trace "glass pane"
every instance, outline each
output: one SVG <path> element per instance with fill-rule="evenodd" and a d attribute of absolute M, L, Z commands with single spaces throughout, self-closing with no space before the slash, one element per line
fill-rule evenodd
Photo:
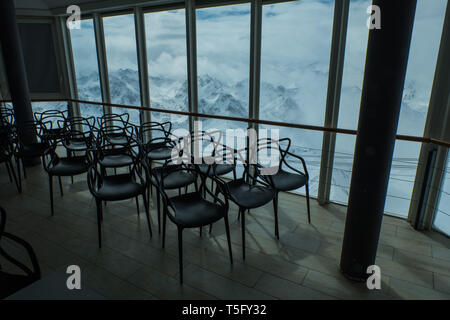
<path fill-rule="evenodd" d="M 441 37 L 443 29 L 443 23 L 445 15 L 447 0 L 418 0 L 411 45 L 401 111 L 398 130 L 398 134 L 420 136 L 422 136 L 426 119 L 434 76 Z"/>
<path fill-rule="evenodd" d="M 250 44 L 250 4 L 233 5 L 201 9 L 196 9 L 197 25 L 197 51 L 199 112 L 208 114 L 225 115 L 240 117 L 248 117 L 249 68 Z M 208 119 L 204 121 L 204 126 L 216 127 L 217 129 L 228 128 L 230 123 Z M 239 122 L 238 127 L 246 128 L 247 124 Z"/>
<path fill-rule="evenodd" d="M 323 125 L 326 101 L 334 5 L 334 1 L 310 0 L 304 0 L 263 6 L 262 35 L 260 118 L 264 119 L 306 124 Z"/>
<path fill-rule="evenodd" d="M 157 12 L 145 14 L 145 20 L 147 43 L 147 51 L 151 105 L 152 108 L 174 110 L 188 112 L 188 100 L 187 67 L 186 40 L 185 9 L 180 10 Z M 151 112 L 151 121 L 163 122 L 167 121 L 171 121 L 174 129 L 182 128 L 189 129 L 188 116 Z"/>
<path fill-rule="evenodd" d="M 420 150 L 420 145 L 419 143 L 397 140 L 395 146 L 389 181 L 385 206 L 385 212 L 388 213 L 406 218 L 408 214 L 411 198 L 418 162 L 418 157 Z"/>
<path fill-rule="evenodd" d="M 440 40 L 445 10 L 446 0 L 427 1 L 419 0 L 417 7 L 410 54 L 398 130 L 399 134 L 422 136 L 426 118 Z M 371 4 L 370 0 L 365 1 L 351 0 L 350 7 L 346 52 L 338 127 L 356 129 L 358 124 L 358 118 L 365 62 L 368 33 L 366 22 L 367 17 L 366 8 Z M 416 143 L 396 141 L 385 209 L 389 213 L 405 217 L 408 213 L 418 160 L 420 145 Z M 333 171 L 333 182 L 331 196 L 332 201 L 347 203 L 348 199 L 348 192 L 351 175 L 355 138 L 343 135 L 338 135 L 336 145 L 336 151 L 339 157 L 335 158 L 335 167 Z M 345 154 L 345 161 L 341 157 Z"/>
<path fill-rule="evenodd" d="M 442 184 L 442 187 L 440 191 L 440 196 L 439 205 L 437 209 L 434 222 L 434 227 L 448 235 L 450 235 L 450 156 L 448 156 L 447 164 L 445 169 L 444 180 Z"/>
<path fill-rule="evenodd" d="M 79 99 L 84 100 L 98 102 L 102 102 L 101 88 L 100 85 L 98 63 L 96 49 L 95 37 L 93 21 L 92 19 L 81 20 L 81 29 L 74 29 L 70 30 L 76 79 Z M 103 115 L 103 106 L 83 104 L 80 107 L 81 115 L 85 117 L 95 116 L 96 117 Z"/>
<path fill-rule="evenodd" d="M 334 1 L 310 0 L 305 0 L 267 5 L 263 5 L 260 107 L 260 119 L 292 123 L 308 124 L 322 126 L 324 121 L 330 58 L 331 42 L 334 8 Z M 282 128 L 280 132 L 280 138 L 290 137 L 292 141 L 291 150 L 305 158 L 310 176 L 310 194 L 316 196 L 317 192 L 322 141 L 322 133 L 311 131 L 288 128 Z M 299 192 L 304 193 L 304 189 Z"/>
<path fill-rule="evenodd" d="M 136 44 L 134 14 L 125 15 L 108 17 L 103 18 L 108 69 L 111 100 L 112 104 L 117 104 L 141 106 Z M 140 113 L 138 110 L 122 108 L 113 108 L 112 113 L 130 113 L 130 123 L 136 124 L 140 124 Z"/>

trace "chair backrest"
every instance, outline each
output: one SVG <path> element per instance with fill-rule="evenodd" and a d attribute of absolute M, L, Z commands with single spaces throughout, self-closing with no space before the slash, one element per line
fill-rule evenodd
<path fill-rule="evenodd" d="M 101 165 L 99 162 L 100 158 L 98 156 L 94 156 L 91 164 L 88 171 L 87 177 L 88 187 L 92 195 L 96 198 L 98 190 L 102 185 L 104 179 L 106 175 L 106 170 L 101 170 Z M 137 183 L 139 183 L 147 187 L 150 180 L 150 176 L 147 168 L 144 162 L 136 155 L 131 153 L 130 155 L 132 162 L 130 173 L 129 173 Z"/>
<path fill-rule="evenodd" d="M 165 122 L 146 122 L 141 124 L 138 131 L 138 136 L 140 140 L 143 144 L 147 144 L 152 141 L 156 141 L 156 139 L 163 140 L 162 138 L 170 139 L 172 132 L 172 123 L 169 121 Z"/>
<path fill-rule="evenodd" d="M 34 113 L 34 117 L 36 121 L 42 123 L 46 123 L 50 122 L 52 123 L 52 127 L 54 128 L 58 127 L 58 121 L 63 121 L 68 118 L 68 110 L 63 111 L 59 110 L 45 110 L 47 111 L 40 112 L 36 112 Z"/>
<path fill-rule="evenodd" d="M 129 125 L 129 114 L 127 113 L 120 114 L 113 113 L 109 114 L 106 114 L 102 116 L 97 118 L 97 121 L 99 129 L 107 128 L 107 127 L 111 126 L 115 126 L 124 127 Z"/>

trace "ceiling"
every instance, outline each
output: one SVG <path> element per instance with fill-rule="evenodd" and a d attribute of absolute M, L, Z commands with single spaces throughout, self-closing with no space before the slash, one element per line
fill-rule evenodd
<path fill-rule="evenodd" d="M 71 5 L 79 5 L 88 3 L 103 2 L 98 0 L 97 1 L 89 0 L 14 0 L 17 9 L 41 9 L 46 10 L 64 7 Z"/>
<path fill-rule="evenodd" d="M 76 5 L 80 6 L 82 12 L 90 12 L 101 11 L 105 9 L 118 9 L 144 5 L 155 5 L 172 3 L 177 2 L 183 2 L 183 0 L 14 0 L 17 11 L 31 11 L 29 10 L 41 11 L 56 15 L 61 15 L 66 14 L 67 7 L 71 5 Z"/>

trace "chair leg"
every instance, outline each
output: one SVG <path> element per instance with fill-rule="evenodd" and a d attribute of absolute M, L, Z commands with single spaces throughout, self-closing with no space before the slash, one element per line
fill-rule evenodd
<path fill-rule="evenodd" d="M 22 161 L 22 167 L 24 175 L 25 180 L 27 177 L 25 166 L 23 159 L 21 159 Z"/>
<path fill-rule="evenodd" d="M 49 187 L 50 197 L 51 213 L 52 217 L 54 214 L 54 209 L 53 192 L 53 178 L 50 174 L 49 176 Z"/>
<path fill-rule="evenodd" d="M 19 193 L 22 193 L 22 180 L 20 168 L 20 159 L 17 159 L 16 157 L 16 161 L 18 176 L 18 181 Z"/>
<path fill-rule="evenodd" d="M 162 248 L 166 247 L 165 246 L 166 231 L 166 227 L 167 221 L 166 213 L 167 212 L 163 211 L 163 228 L 162 233 L 163 231 L 162 238 Z"/>
<path fill-rule="evenodd" d="M 11 173 L 9 168 L 8 163 L 9 162 L 5 161 L 5 167 L 6 167 L 10 182 L 12 183 L 12 178 Z"/>
<path fill-rule="evenodd" d="M 138 196 L 137 195 L 135 199 L 136 199 L 137 214 L 139 218 L 140 214 L 139 201 Z M 144 196 L 145 198 L 145 195 Z"/>
<path fill-rule="evenodd" d="M 311 223 L 310 208 L 309 190 L 309 187 L 307 183 L 306 185 L 306 195 L 307 207 L 308 219 L 308 223 Z"/>
<path fill-rule="evenodd" d="M 243 258 L 244 261 L 245 259 L 245 209 L 241 208 L 240 209 L 239 211 L 241 215 L 242 214 L 241 220 L 242 238 Z"/>
<path fill-rule="evenodd" d="M 146 202 L 146 198 L 145 191 L 142 195 L 144 203 L 146 215 L 148 227 L 149 229 L 150 237 L 152 237 L 152 230 L 150 220 L 149 209 L 149 205 L 147 201 Z"/>
<path fill-rule="evenodd" d="M 156 191 L 157 205 L 157 210 L 158 226 L 158 232 L 160 235 L 161 231 L 160 223 L 161 218 L 160 205 L 161 200 L 160 198 L 160 194 L 159 190 Z"/>
<path fill-rule="evenodd" d="M 202 225 L 200 228 L 200 237 L 202 237 Z"/>
<path fill-rule="evenodd" d="M 183 284 L 183 257 L 182 238 L 182 233 L 183 229 L 180 227 L 178 227 L 178 239 L 179 257 L 179 262 L 180 280 L 180 284 Z"/>
<path fill-rule="evenodd" d="M 228 245 L 230 261 L 232 265 L 233 264 L 233 260 L 232 251 L 231 243 L 230 232 L 229 227 L 228 214 L 225 214 L 224 218 L 226 231 Z M 210 229 L 212 226 L 211 224 L 211 226 Z"/>
<path fill-rule="evenodd" d="M 102 246 L 102 238 L 101 233 L 102 215 L 102 201 L 100 200 L 96 200 L 97 214 L 98 239 L 99 247 L 100 249 Z"/>
<path fill-rule="evenodd" d="M 278 240 L 279 238 L 279 233 L 278 216 L 278 191 L 275 195 L 275 196 L 273 199 L 274 212 L 275 224 L 275 235 Z"/>
<path fill-rule="evenodd" d="M 65 195 L 63 193 L 62 181 L 61 176 L 58 176 L 60 191 L 61 196 Z"/>
<path fill-rule="evenodd" d="M 213 224 L 210 224 L 209 234 L 213 233 L 212 232 L 212 228 Z"/>
<path fill-rule="evenodd" d="M 14 181 L 19 192 L 20 193 L 21 191 L 19 187 L 18 181 L 15 173 L 13 165 L 10 159 L 7 163 L 7 166 L 9 166 L 11 171 L 11 173 L 13 177 Z"/>

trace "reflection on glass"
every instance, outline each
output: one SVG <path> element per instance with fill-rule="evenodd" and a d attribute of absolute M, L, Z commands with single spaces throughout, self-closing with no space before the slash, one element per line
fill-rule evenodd
<path fill-rule="evenodd" d="M 157 12 L 145 14 L 145 22 L 147 42 L 147 52 L 151 106 L 154 108 L 188 112 L 188 106 L 187 63 L 186 48 L 186 40 L 185 9 L 180 10 Z M 153 112 L 151 114 L 151 121 L 163 122 L 167 121 L 171 121 L 174 129 L 182 128 L 189 129 L 188 116 Z"/>
<path fill-rule="evenodd" d="M 141 106 L 136 43 L 134 15 L 132 14 L 119 16 L 105 17 L 103 19 L 105 39 L 111 101 L 113 104 L 117 104 Z M 126 112 L 130 114 L 130 122 L 136 124 L 140 124 L 140 114 L 139 110 L 120 108 L 113 108 L 112 112 L 119 114 Z"/>
<path fill-rule="evenodd" d="M 93 20 L 91 19 L 81 20 L 81 29 L 71 29 L 70 31 L 76 79 L 79 99 L 84 100 L 98 102 L 102 101 L 97 57 L 95 39 Z M 103 115 L 103 110 L 102 106 L 85 104 L 81 104 L 80 107 L 81 115 L 85 117 L 93 116 L 98 117 Z"/>

